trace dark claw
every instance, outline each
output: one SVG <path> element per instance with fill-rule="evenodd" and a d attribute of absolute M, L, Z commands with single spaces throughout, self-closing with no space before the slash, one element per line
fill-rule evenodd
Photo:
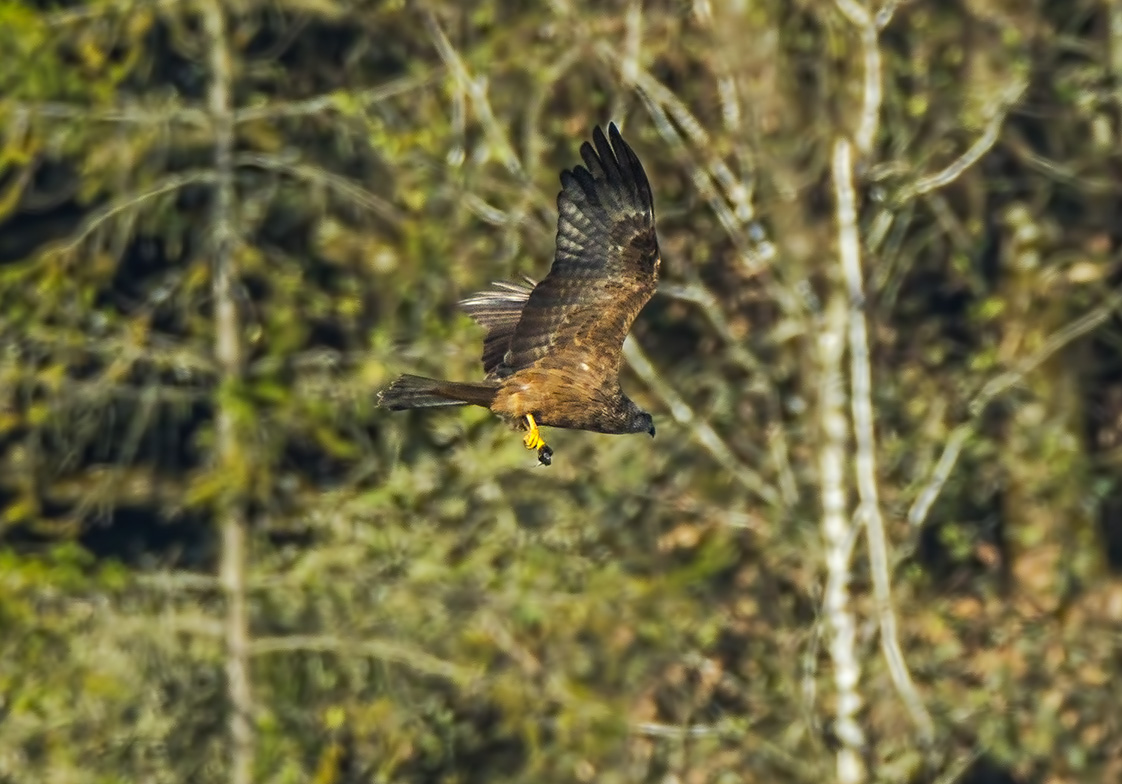
<path fill-rule="evenodd" d="M 538 460 L 541 465 L 547 466 L 551 465 L 553 453 L 552 448 L 547 445 L 544 445 L 538 449 Z"/>

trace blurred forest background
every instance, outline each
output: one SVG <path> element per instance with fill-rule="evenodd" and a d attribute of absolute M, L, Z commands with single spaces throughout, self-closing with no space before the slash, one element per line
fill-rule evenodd
<path fill-rule="evenodd" d="M 416 0 L 0 0 L 0 782 L 22 782 L 918 782 L 1012 784 L 1122 781 L 1122 223 L 1122 1 L 892 0 Z M 481 333 L 454 303 L 496 279 L 544 275 L 552 254 L 558 176 L 596 125 L 615 119 L 644 162 L 655 189 L 664 281 L 629 339 L 624 387 L 658 422 L 658 439 L 549 431 L 555 465 L 541 469 L 517 436 L 480 409 L 391 415 L 374 407 L 374 392 L 401 371 L 477 378 Z"/>

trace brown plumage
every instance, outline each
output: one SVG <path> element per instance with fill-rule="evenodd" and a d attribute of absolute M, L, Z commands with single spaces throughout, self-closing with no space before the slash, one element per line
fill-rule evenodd
<path fill-rule="evenodd" d="M 644 432 L 655 435 L 653 420 L 624 394 L 618 381 L 623 343 L 636 316 L 656 290 L 660 257 L 654 222 L 652 193 L 643 166 L 612 123 L 606 137 L 598 126 L 593 133 L 593 144 L 585 142 L 579 150 L 585 165 L 561 172 L 555 259 L 547 276 L 538 284 L 526 277 L 525 283 L 498 282 L 460 304 L 486 331 L 482 358 L 486 380 L 481 383 L 461 383 L 405 375 L 380 393 L 379 404 L 391 410 L 468 404 L 486 407 L 510 423 L 528 431 L 523 443 L 538 451 L 540 461 L 548 465 L 553 452 L 540 437 L 539 425 L 615 434 Z"/>

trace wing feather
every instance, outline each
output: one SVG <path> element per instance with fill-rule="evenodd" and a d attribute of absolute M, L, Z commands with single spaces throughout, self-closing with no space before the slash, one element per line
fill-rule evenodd
<path fill-rule="evenodd" d="M 598 126 L 594 131 L 592 144 L 585 142 L 579 150 L 585 165 L 561 172 L 555 259 L 548 275 L 531 292 L 511 337 L 509 348 L 497 372 L 508 374 L 540 362 L 585 364 L 605 381 L 614 379 L 618 373 L 623 342 L 636 316 L 656 290 L 660 255 L 655 230 L 652 191 L 643 167 L 614 124 L 609 125 L 607 138 Z"/>
<path fill-rule="evenodd" d="M 482 356 L 484 371 L 489 377 L 499 365 L 507 351 L 525 305 L 535 285 L 533 279 L 523 276 L 524 283 L 497 281 L 492 282 L 492 288 L 479 292 L 460 302 L 461 308 L 486 330 Z"/>

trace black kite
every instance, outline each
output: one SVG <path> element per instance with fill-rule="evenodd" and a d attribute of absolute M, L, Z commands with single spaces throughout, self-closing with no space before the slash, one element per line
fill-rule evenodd
<path fill-rule="evenodd" d="M 612 434 L 655 433 L 654 420 L 623 393 L 618 380 L 623 343 L 633 322 L 656 289 L 660 261 L 650 184 L 639 160 L 613 124 L 609 125 L 607 139 L 598 126 L 593 133 L 593 145 L 585 141 L 580 150 L 585 165 L 561 173 L 555 258 L 548 275 L 537 285 L 502 282 L 461 302 L 461 306 L 486 330 L 482 359 L 486 377 L 483 383 L 454 382 L 404 375 L 379 394 L 379 404 L 392 410 L 445 406 L 472 405 L 484 406 L 525 433 L 524 444 L 547 466 L 553 454 L 538 432 L 542 425 Z"/>

